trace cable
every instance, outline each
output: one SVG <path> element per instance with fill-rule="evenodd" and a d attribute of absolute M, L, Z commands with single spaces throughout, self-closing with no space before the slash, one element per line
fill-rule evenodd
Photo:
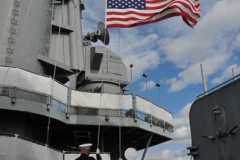
<path fill-rule="evenodd" d="M 98 134 L 97 145 L 97 149 L 99 149 L 99 145 L 100 133 L 100 119 L 99 117 L 98 130 Z M 101 91 L 100 98 L 100 108 L 98 109 L 101 109 L 102 99 L 102 95 L 103 91 L 102 86 L 103 88 L 103 81 L 102 83 Z"/>
<path fill-rule="evenodd" d="M 60 24 L 58 34 L 57 43 L 56 47 L 57 49 L 54 55 L 54 69 L 52 82 L 52 86 L 50 96 L 54 96 L 53 95 L 54 82 L 56 71 L 56 61 L 57 63 L 56 58 L 56 56 L 58 52 L 59 46 L 58 48 L 59 43 L 59 39 L 61 30 L 62 22 L 63 13 L 63 9 L 64 1 L 66 0 L 63 0 L 62 3 L 62 8 L 60 16 L 61 21 L 60 19 Z M 47 132 L 47 136 L 46 145 L 48 145 L 49 138 L 50 122 L 50 109 L 49 112 L 48 123 Z M 54 6 L 54 1 L 53 4 Z M 52 11 L 53 13 L 53 10 Z"/>
<path fill-rule="evenodd" d="M 99 117 L 98 131 L 98 136 L 97 147 L 99 150 L 99 144 L 100 130 L 100 119 Z M 100 104 L 100 108 L 98 109 L 101 109 L 101 104 L 103 89 L 103 81 L 100 83 L 102 83 L 101 87 L 101 91 Z M 105 31 L 104 38 L 104 45 L 105 43 L 106 37 L 106 33 Z"/>
<path fill-rule="evenodd" d="M 119 125 L 119 159 L 121 159 L 121 114 L 120 99 L 121 90 L 120 83 L 120 79 L 119 82 L 119 116 L 120 120 Z M 119 31 L 119 38 L 118 36 L 119 40 L 119 58 L 120 56 L 120 27 L 118 31 Z M 120 73 L 120 65 L 118 68 L 119 70 L 119 75 Z"/>
<path fill-rule="evenodd" d="M 99 145 L 100 131 L 100 119 L 99 117 L 98 130 L 98 134 L 97 145 L 97 149 L 99 149 Z M 101 81 L 102 85 L 101 86 L 101 91 L 100 104 L 100 108 L 98 109 L 101 109 L 102 93 L 103 93 L 103 81 Z M 106 32 L 105 30 L 104 39 L 104 43 L 105 45 L 106 36 Z M 105 29 L 106 31 L 106 28 Z"/>

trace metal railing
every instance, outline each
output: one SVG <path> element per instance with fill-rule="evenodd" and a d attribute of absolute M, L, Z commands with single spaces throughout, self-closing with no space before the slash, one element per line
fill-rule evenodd
<path fill-rule="evenodd" d="M 17 103 L 17 99 L 22 99 L 36 102 L 44 104 L 49 105 L 67 114 L 80 115 L 104 116 L 108 115 L 110 117 L 119 117 L 138 119 L 146 122 L 150 124 L 151 125 L 157 126 L 167 130 L 171 132 L 173 132 L 173 126 L 162 119 L 153 116 L 149 114 L 145 113 L 133 108 L 134 109 L 105 109 L 91 108 L 75 106 L 69 106 L 68 108 L 68 105 L 55 98 L 45 94 L 38 93 L 31 91 L 15 87 L 5 86 L 3 86 L 2 91 L 0 94 L 0 96 L 6 96 L 11 98 L 13 103 Z"/>
<path fill-rule="evenodd" d="M 213 92 L 224 86 L 225 86 L 230 83 L 236 80 L 240 77 L 240 74 L 239 74 L 234 77 L 216 86 L 207 91 L 200 94 L 195 97 L 200 98 L 205 96 L 205 95 Z"/>

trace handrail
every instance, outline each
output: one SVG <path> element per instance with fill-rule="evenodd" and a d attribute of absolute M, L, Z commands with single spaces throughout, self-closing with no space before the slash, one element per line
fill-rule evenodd
<path fill-rule="evenodd" d="M 199 98 L 203 97 L 207 94 L 211 93 L 220 88 L 230 83 L 231 82 L 235 81 L 236 79 L 240 77 L 240 74 L 237 75 L 222 83 L 214 87 L 209 90 L 198 95 L 195 97 Z"/>
<path fill-rule="evenodd" d="M 64 112 L 66 112 L 66 110 L 67 104 L 63 102 L 62 102 L 54 97 L 51 97 L 51 106 L 55 108 Z M 50 95 L 46 94 L 45 94 L 29 90 L 17 87 L 11 86 L 9 86 L 5 85 L 3 89 L 5 89 L 9 90 L 13 89 L 26 92 L 30 94 L 35 94 L 41 96 L 47 97 Z M 162 121 L 167 124 L 167 123 L 172 126 L 173 125 L 165 121 L 165 119 L 159 118 L 155 116 L 150 114 L 153 120 L 154 118 L 158 120 L 158 121 Z M 136 108 L 136 112 L 144 115 L 145 118 L 148 113 L 142 112 Z M 110 110 L 114 111 L 114 109 L 107 109 L 105 108 L 106 109 L 101 108 L 103 109 L 95 108 L 89 108 L 90 109 L 107 110 L 111 111 Z M 8 95 L 2 95 L 5 96 L 12 97 L 12 95 L 10 94 Z M 17 98 L 19 96 L 15 97 L 16 95 L 13 97 Z M 83 108 L 87 108 L 89 107 L 81 107 Z M 45 103 L 43 102 L 38 102 L 41 103 Z M 61 108 L 64 107 L 65 109 Z M 172 114 L 171 112 L 168 113 Z M 27 97 L 23 98 L 24 99 Z M 12 94 L 14 94 L 13 92 Z M 163 109 L 162 107 L 161 109 Z M 128 108 L 127 110 L 129 110 Z M 166 111 L 165 109 L 164 111 Z M 75 112 L 74 114 L 76 114 Z M 87 115 L 89 115 L 88 113 Z M 134 108 L 133 109 L 134 111 Z"/>

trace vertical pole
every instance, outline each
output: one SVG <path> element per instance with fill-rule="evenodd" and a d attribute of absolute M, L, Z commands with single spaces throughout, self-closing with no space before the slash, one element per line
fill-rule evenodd
<path fill-rule="evenodd" d="M 144 160 L 145 156 L 151 141 L 153 134 L 151 134 L 149 138 L 148 142 L 145 149 L 141 160 Z"/>
<path fill-rule="evenodd" d="M 133 89 L 132 76 L 132 67 L 131 69 L 131 93 L 133 93 Z"/>
<path fill-rule="evenodd" d="M 63 160 L 65 160 L 65 151 L 63 151 Z"/>
<path fill-rule="evenodd" d="M 134 122 L 138 121 L 137 120 L 137 114 L 136 101 L 136 97 L 134 93 L 132 95 L 133 100 L 132 104 L 133 103 L 134 117 Z"/>
<path fill-rule="evenodd" d="M 159 89 L 159 104 L 161 108 L 161 97 L 160 90 L 160 86 Z"/>
<path fill-rule="evenodd" d="M 234 68 L 232 68 L 232 73 L 234 80 L 236 80 L 236 78 L 234 78 L 235 76 Z"/>
<path fill-rule="evenodd" d="M 200 64 L 201 70 L 202 80 L 204 92 L 205 96 L 206 95 L 207 89 L 205 77 L 203 68 L 202 64 Z"/>
<path fill-rule="evenodd" d="M 147 77 L 145 78 L 146 82 L 146 98 L 148 101 L 148 90 L 147 81 Z"/>

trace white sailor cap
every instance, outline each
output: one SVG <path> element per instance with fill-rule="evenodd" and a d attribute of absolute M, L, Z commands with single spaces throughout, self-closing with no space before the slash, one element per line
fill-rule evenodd
<path fill-rule="evenodd" d="M 93 145 L 90 143 L 86 144 L 79 145 L 80 149 L 91 149 L 89 148 Z"/>

